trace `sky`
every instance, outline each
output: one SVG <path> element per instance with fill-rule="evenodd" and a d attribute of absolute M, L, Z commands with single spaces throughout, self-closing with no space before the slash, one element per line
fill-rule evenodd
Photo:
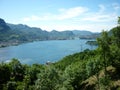
<path fill-rule="evenodd" d="M 0 0 L 0 18 L 4 19 L 7 23 L 18 24 L 25 24 L 31 27 L 38 27 L 44 30 L 50 31 L 55 30 L 59 31 L 70 30 L 86 30 L 94 32 L 100 32 L 103 30 L 109 30 L 117 25 L 117 20 L 119 15 L 120 17 L 120 0 Z"/>

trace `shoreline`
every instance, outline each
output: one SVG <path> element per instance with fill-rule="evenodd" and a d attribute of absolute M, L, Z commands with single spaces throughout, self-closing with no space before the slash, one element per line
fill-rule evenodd
<path fill-rule="evenodd" d="M 25 42 L 24 40 L 24 42 L 18 41 L 14 42 L 0 42 L 0 48 L 2 48 L 12 46 L 16 46 L 24 43 L 28 43 L 28 41 Z"/>
<path fill-rule="evenodd" d="M 12 41 L 4 42 L 0 42 L 0 48 L 2 48 L 12 46 L 16 46 L 21 44 L 28 43 L 36 41 L 47 41 L 49 40 L 30 40 L 28 41 Z M 55 40 L 69 40 L 71 39 L 53 39 Z M 52 39 L 50 39 L 49 41 L 54 40 Z"/>

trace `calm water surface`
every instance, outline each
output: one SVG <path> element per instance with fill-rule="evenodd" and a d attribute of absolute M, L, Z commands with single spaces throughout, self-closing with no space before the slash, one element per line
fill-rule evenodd
<path fill-rule="evenodd" d="M 83 39 L 81 40 L 61 40 L 45 41 L 39 41 L 30 43 L 22 44 L 17 46 L 13 46 L 2 48 L 0 48 L 0 61 L 4 61 L 6 62 L 12 59 L 13 58 L 18 58 L 21 62 L 22 63 L 31 64 L 35 63 L 39 63 L 43 64 L 47 62 L 48 61 L 54 62 L 59 60 L 66 56 L 67 55 L 68 55 L 78 52 L 82 51 L 86 49 L 95 49 L 96 47 L 97 46 L 92 46 L 92 47 L 89 45 L 85 44 L 87 40 Z"/>

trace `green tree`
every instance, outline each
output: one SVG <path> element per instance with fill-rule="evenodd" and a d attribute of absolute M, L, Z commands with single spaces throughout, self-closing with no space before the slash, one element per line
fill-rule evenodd
<path fill-rule="evenodd" d="M 100 56 L 103 61 L 103 66 L 105 70 L 105 74 L 107 71 L 106 69 L 110 62 L 109 55 L 110 57 L 110 48 L 111 40 L 109 36 L 108 37 L 108 32 L 107 31 L 103 31 L 101 37 L 97 39 L 98 44 L 98 48 Z"/>
<path fill-rule="evenodd" d="M 31 85 L 35 84 L 35 82 L 37 79 L 37 74 L 39 74 L 42 70 L 43 69 L 44 69 L 43 65 L 35 64 L 33 64 L 33 65 L 27 68 L 25 72 L 27 73 L 25 73 L 28 77 L 29 75 L 30 83 Z"/>
<path fill-rule="evenodd" d="M 15 81 L 9 81 L 7 84 L 7 90 L 16 90 L 17 85 Z"/>
<path fill-rule="evenodd" d="M 47 66 L 45 70 L 42 70 L 44 71 L 38 74 L 38 78 L 35 83 L 35 90 L 58 90 L 57 87 L 58 89 L 57 85 L 59 84 L 59 75 L 56 69 L 48 66 L 48 68 Z"/>
<path fill-rule="evenodd" d="M 64 76 L 66 80 L 64 81 L 64 85 L 67 89 L 68 90 L 80 90 L 82 81 L 86 79 L 87 77 L 85 67 L 85 62 L 77 62 L 73 63 L 66 68 L 65 71 Z"/>
<path fill-rule="evenodd" d="M 114 28 L 111 30 L 113 34 L 112 35 L 112 40 L 111 51 L 112 55 L 111 53 L 112 57 L 112 65 L 118 68 L 120 68 L 120 17 L 118 17 L 118 26 Z"/>
<path fill-rule="evenodd" d="M 88 60 L 86 64 L 86 69 L 88 77 L 91 76 L 100 74 L 99 73 L 99 72 L 102 68 L 102 66 L 100 60 L 97 58 L 94 59 L 93 57 L 92 60 Z"/>
<path fill-rule="evenodd" d="M 9 64 L 9 65 L 11 69 L 11 78 L 14 78 L 16 82 L 17 81 L 22 81 L 24 76 L 24 69 L 21 63 L 19 63 L 21 62 L 17 60 L 19 59 L 14 59 L 16 58 L 12 59 L 12 60 Z"/>
<path fill-rule="evenodd" d="M 6 82 L 10 80 L 10 76 L 11 72 L 10 74 L 10 69 L 8 65 L 4 63 L 1 63 L 0 66 L 0 90 L 2 90 L 3 86 L 3 84 L 4 84 L 8 83 Z"/>

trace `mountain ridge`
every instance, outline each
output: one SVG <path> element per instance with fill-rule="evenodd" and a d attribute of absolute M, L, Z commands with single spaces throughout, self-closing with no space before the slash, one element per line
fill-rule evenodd
<path fill-rule="evenodd" d="M 0 18 L 0 32 L 4 32 L 10 30 L 10 28 L 3 19 Z"/>
<path fill-rule="evenodd" d="M 27 25 L 23 24 L 16 24 L 6 23 L 5 20 L 0 18 L 0 47 L 3 46 L 9 46 L 6 44 L 10 44 L 10 45 L 14 43 L 17 44 L 21 43 L 34 41 L 47 40 L 67 40 L 76 38 L 76 37 L 85 39 L 87 39 L 85 38 L 90 39 L 98 37 L 93 33 L 89 31 L 72 30 L 73 31 L 69 30 L 61 31 L 53 30 L 49 32 L 45 30 L 40 29 L 42 28 L 35 27 L 31 27 Z M 4 30 L 4 34 L 3 32 Z"/>

